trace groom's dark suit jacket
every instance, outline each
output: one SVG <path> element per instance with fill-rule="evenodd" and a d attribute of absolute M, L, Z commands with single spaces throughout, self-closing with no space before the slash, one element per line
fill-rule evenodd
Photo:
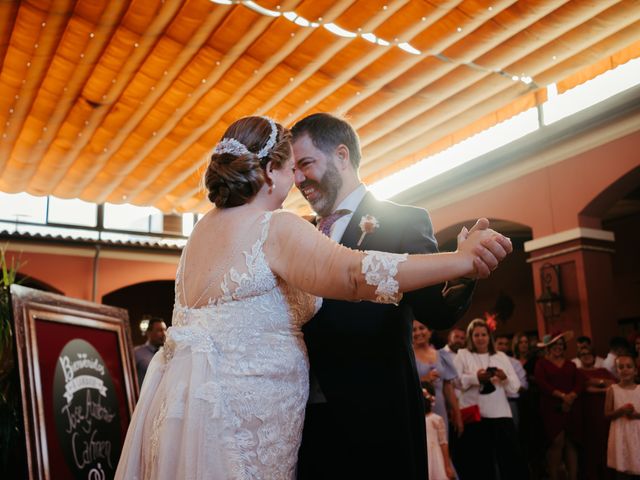
<path fill-rule="evenodd" d="M 319 313 L 303 327 L 312 371 L 328 402 L 322 404 L 308 405 L 299 462 L 299 479 L 304 480 L 315 478 L 332 479 L 427 479 L 427 465 L 423 401 L 412 348 L 412 317 L 434 329 L 450 328 L 468 307 L 473 287 L 469 286 L 454 305 L 444 299 L 442 294 L 443 284 L 405 294 L 399 306 L 372 303 L 325 300 Z M 368 192 L 354 214 L 340 242 L 349 248 L 400 253 L 430 253 L 438 251 L 429 216 L 425 210 L 378 200 Z M 367 214 L 374 215 L 380 226 L 365 237 L 360 246 L 356 246 L 362 232 L 359 227 L 360 219 Z"/>

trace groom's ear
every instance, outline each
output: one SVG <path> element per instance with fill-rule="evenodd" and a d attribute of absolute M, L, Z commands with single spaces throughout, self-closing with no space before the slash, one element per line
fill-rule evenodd
<path fill-rule="evenodd" d="M 348 148 L 344 144 L 340 144 L 336 149 L 335 152 L 340 168 L 344 169 L 351 165 L 350 158 L 350 153 Z"/>

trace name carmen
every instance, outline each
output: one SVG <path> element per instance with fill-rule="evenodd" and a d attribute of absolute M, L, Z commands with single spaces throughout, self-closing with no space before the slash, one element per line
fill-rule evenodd
<path fill-rule="evenodd" d="M 61 412 L 66 415 L 67 424 L 66 433 L 72 433 L 71 440 L 74 460 L 78 469 L 104 458 L 112 469 L 111 453 L 112 447 L 110 440 L 96 440 L 97 429 L 93 429 L 93 421 L 96 420 L 111 423 L 115 417 L 115 413 L 111 413 L 106 407 L 101 404 L 101 396 L 97 394 L 97 402 L 92 398 L 92 389 L 86 389 L 86 398 L 84 403 L 79 405 L 67 404 L 62 407 Z M 104 375 L 104 367 L 96 360 L 82 360 L 71 363 L 66 356 L 59 359 L 67 382 L 73 379 L 75 371 L 84 368 L 90 368 Z M 88 440 L 86 434 L 90 434 Z"/>

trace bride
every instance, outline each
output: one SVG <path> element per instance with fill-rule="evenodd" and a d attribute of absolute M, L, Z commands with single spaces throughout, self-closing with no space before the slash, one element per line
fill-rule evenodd
<path fill-rule="evenodd" d="M 244 117 L 231 125 L 215 148 L 204 179 L 210 200 L 216 205 L 197 224 L 182 254 L 177 273 L 174 311 L 165 346 L 152 358 L 131 421 L 116 474 L 117 479 L 294 479 L 308 389 L 308 365 L 301 327 L 318 309 L 322 298 L 398 303 L 402 293 L 463 276 L 485 277 L 512 248 L 509 240 L 490 229 L 473 229 L 454 254 L 408 255 L 356 251 L 340 246 L 316 230 L 312 224 L 293 214 L 279 210 L 293 183 L 293 160 L 289 130 L 265 117 Z"/>

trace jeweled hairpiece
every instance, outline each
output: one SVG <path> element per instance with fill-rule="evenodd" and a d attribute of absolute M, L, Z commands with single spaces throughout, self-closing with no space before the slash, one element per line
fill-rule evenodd
<path fill-rule="evenodd" d="M 222 154 L 227 153 L 238 156 L 252 153 L 243 143 L 234 138 L 224 138 L 215 146 L 213 153 L 216 154 Z M 256 153 L 256 156 L 261 159 L 267 156 L 274 147 L 276 143 L 278 131 L 276 123 L 270 117 L 261 117 L 268 121 L 271 127 L 271 132 L 268 140 L 264 147 Z"/>

